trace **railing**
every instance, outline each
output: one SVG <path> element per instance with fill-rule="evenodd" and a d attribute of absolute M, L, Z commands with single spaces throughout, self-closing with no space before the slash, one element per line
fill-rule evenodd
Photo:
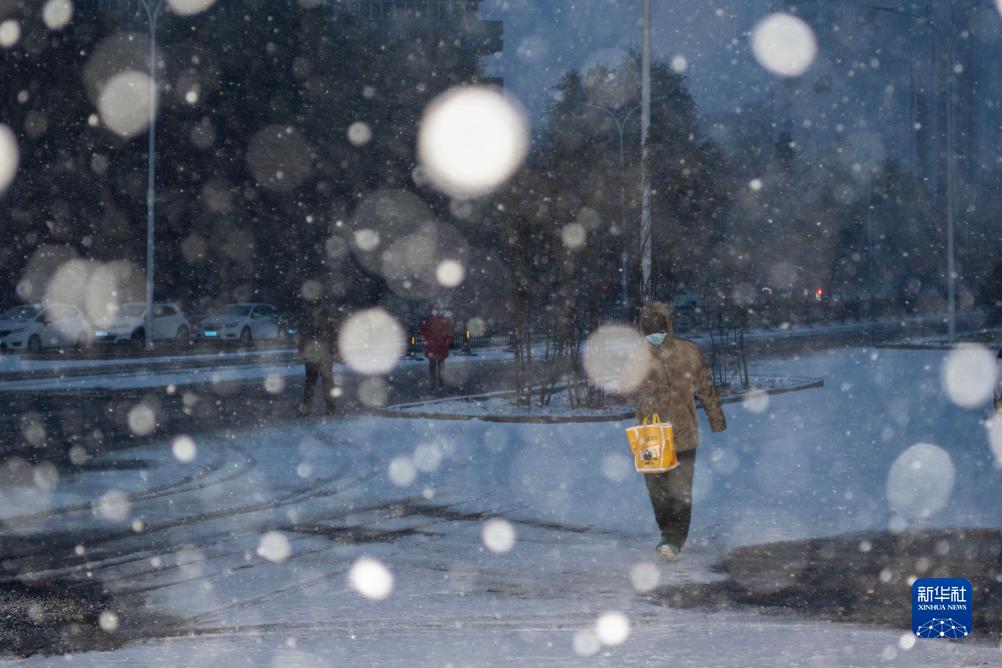
<path fill-rule="evenodd" d="M 455 331 L 452 349 L 459 350 L 481 349 L 492 347 L 511 347 L 514 335 L 514 326 L 509 323 L 501 323 L 490 326 L 483 334 L 474 335 L 468 330 Z M 408 354 L 424 353 L 424 342 L 416 332 L 410 332 L 408 336 Z M 531 328 L 533 339 L 541 343 L 545 342 L 550 332 L 550 327 L 544 323 L 534 323 Z"/>

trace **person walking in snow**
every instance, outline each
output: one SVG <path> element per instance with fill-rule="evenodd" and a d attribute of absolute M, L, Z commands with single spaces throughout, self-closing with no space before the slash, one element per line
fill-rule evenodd
<path fill-rule="evenodd" d="M 298 325 L 298 349 L 303 358 L 305 366 L 304 395 L 298 410 L 299 417 L 307 417 L 311 413 L 315 388 L 319 378 L 321 381 L 327 415 L 333 415 L 335 411 L 335 386 L 332 370 L 337 342 L 338 322 L 332 309 L 321 301 L 311 302 Z"/>
<path fill-rule="evenodd" d="M 726 430 L 726 420 L 720 405 L 714 384 L 700 350 L 693 342 L 673 336 L 671 314 L 667 305 L 659 302 L 649 302 L 641 309 L 639 325 L 652 359 L 652 364 L 645 379 L 632 395 L 637 422 L 656 413 L 662 421 L 672 424 L 679 465 L 667 473 L 643 474 L 661 536 L 657 549 L 659 556 L 668 561 L 676 561 L 687 538 L 691 519 L 693 479 L 699 436 L 694 397 L 699 399 L 713 432 Z"/>
<path fill-rule="evenodd" d="M 444 364 L 453 341 L 452 323 L 439 311 L 438 306 L 432 305 L 429 314 L 420 322 L 419 333 L 424 342 L 425 355 L 429 362 L 429 371 L 432 391 L 437 392 L 442 389 L 444 376 Z"/>

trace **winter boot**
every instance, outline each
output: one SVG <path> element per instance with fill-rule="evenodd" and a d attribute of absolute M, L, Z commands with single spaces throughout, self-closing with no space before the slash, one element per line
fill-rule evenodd
<path fill-rule="evenodd" d="M 660 542 L 656 549 L 658 556 L 663 560 L 667 562 L 677 562 L 679 559 L 679 551 L 672 545 L 666 542 Z"/>

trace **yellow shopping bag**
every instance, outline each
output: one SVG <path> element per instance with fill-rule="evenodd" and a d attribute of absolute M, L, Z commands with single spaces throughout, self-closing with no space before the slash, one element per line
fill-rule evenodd
<path fill-rule="evenodd" d="M 626 429 L 627 436 L 634 456 L 636 470 L 641 473 L 661 473 L 669 471 L 678 466 L 678 461 L 674 445 L 672 424 L 661 422 L 660 417 L 655 413 L 651 419 L 644 417 L 641 424 Z"/>

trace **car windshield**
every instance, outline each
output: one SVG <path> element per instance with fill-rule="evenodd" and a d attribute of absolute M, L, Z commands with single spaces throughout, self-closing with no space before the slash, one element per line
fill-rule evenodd
<path fill-rule="evenodd" d="M 0 315 L 0 319 L 18 321 L 29 320 L 37 316 L 39 311 L 36 307 L 28 305 L 24 305 L 9 309 Z"/>
<path fill-rule="evenodd" d="M 146 311 L 145 304 L 137 303 L 128 303 L 121 306 L 119 314 L 123 316 L 136 317 L 142 316 Z"/>
<path fill-rule="evenodd" d="M 210 315 L 219 316 L 245 316 L 249 314 L 252 307 L 245 305 L 229 305 L 227 306 L 221 307 L 212 311 Z"/>

